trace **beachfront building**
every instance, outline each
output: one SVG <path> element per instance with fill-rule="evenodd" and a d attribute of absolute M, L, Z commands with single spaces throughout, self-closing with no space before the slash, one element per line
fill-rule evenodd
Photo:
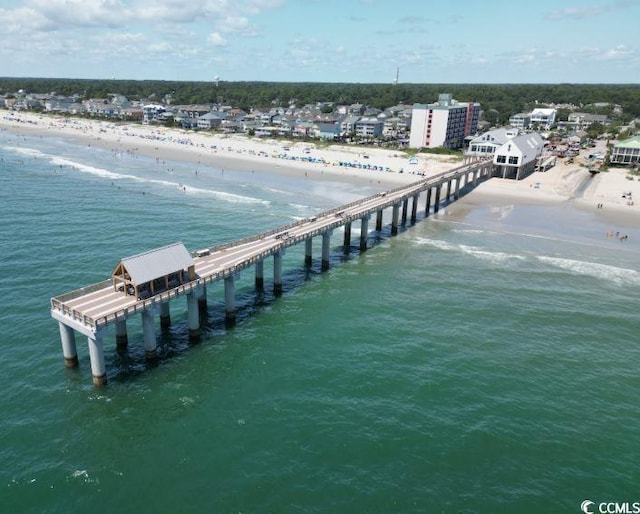
<path fill-rule="evenodd" d="M 555 123 L 555 119 L 557 114 L 557 110 L 552 108 L 536 108 L 530 113 L 531 119 L 531 126 L 535 128 L 543 128 L 547 130 L 551 128 Z"/>
<path fill-rule="evenodd" d="M 405 118 L 395 117 L 391 117 L 384 120 L 382 135 L 385 137 L 404 137 L 409 131 L 410 121 Z"/>
<path fill-rule="evenodd" d="M 203 130 L 208 130 L 215 129 L 219 128 L 222 122 L 225 117 L 223 113 L 209 112 L 198 117 L 196 123 L 197 128 Z"/>
<path fill-rule="evenodd" d="M 527 113 L 518 113 L 513 115 L 509 119 L 509 125 L 519 130 L 525 130 L 529 128 L 531 124 L 531 115 Z"/>
<path fill-rule="evenodd" d="M 476 137 L 470 140 L 467 151 L 466 150 L 465 155 L 484 158 L 488 158 L 495 154 L 496 150 L 505 143 L 519 134 L 519 130 L 511 126 L 507 126 L 491 130 Z"/>
<path fill-rule="evenodd" d="M 528 113 L 523 113 L 523 112 L 512 115 L 509 119 L 509 125 L 522 131 L 532 128 L 537 129 L 550 129 L 555 123 L 557 112 L 557 110 L 552 108 L 537 108 Z"/>
<path fill-rule="evenodd" d="M 165 106 L 158 104 L 147 104 L 142 106 L 143 116 L 143 124 L 158 123 L 163 119 L 163 115 L 166 111 Z"/>
<path fill-rule="evenodd" d="M 409 144 L 410 148 L 432 148 L 436 147 L 461 148 L 464 142 L 465 137 L 476 132 L 480 108 L 480 103 L 460 102 L 452 98 L 452 94 L 440 94 L 437 103 L 429 104 L 414 104 L 412 112 L 411 130 Z"/>
<path fill-rule="evenodd" d="M 340 136 L 340 126 L 336 123 L 328 123 L 321 122 L 313 124 L 312 136 L 322 140 L 333 141 Z"/>
<path fill-rule="evenodd" d="M 373 138 L 378 137 L 382 135 L 383 123 L 382 121 L 375 118 L 362 118 L 356 122 L 355 127 L 355 133 L 356 137 L 365 138 Z"/>
<path fill-rule="evenodd" d="M 538 160 L 542 154 L 544 146 L 544 142 L 542 138 L 538 133 L 533 132 L 515 136 L 496 149 L 493 160 L 495 175 L 499 177 L 518 180 L 523 179 L 535 171 Z"/>
<path fill-rule="evenodd" d="M 360 120 L 360 116 L 346 116 L 340 123 L 340 129 L 342 135 L 352 135 L 355 133 L 355 129 L 356 123 Z"/>
<path fill-rule="evenodd" d="M 580 130 L 586 130 L 594 123 L 598 123 L 604 126 L 610 125 L 610 121 L 606 115 L 595 114 L 579 112 L 573 112 L 568 115 L 568 121 L 564 124 L 577 131 Z"/>
<path fill-rule="evenodd" d="M 636 165 L 640 163 L 640 134 L 633 137 L 617 143 L 613 147 L 611 151 L 610 162 L 611 164 Z"/>

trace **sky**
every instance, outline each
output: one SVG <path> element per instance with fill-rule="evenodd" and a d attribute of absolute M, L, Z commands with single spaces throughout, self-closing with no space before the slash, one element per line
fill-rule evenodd
<path fill-rule="evenodd" d="M 148 80 L 391 83 L 397 78 L 402 83 L 640 83 L 640 0 L 464 0 L 435 2 L 430 0 L 0 0 L 0 76 Z"/>

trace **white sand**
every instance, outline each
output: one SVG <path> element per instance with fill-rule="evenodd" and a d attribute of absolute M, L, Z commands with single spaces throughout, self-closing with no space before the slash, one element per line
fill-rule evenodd
<path fill-rule="evenodd" d="M 421 174 L 429 176 L 460 166 L 461 162 L 452 158 L 427 154 L 417 155 L 417 163 L 411 164 L 405 152 L 340 145 L 320 145 L 312 143 L 255 138 L 239 135 L 224 135 L 137 124 L 118 124 L 102 121 L 0 111 L 0 129 L 6 129 L 16 133 L 55 133 L 84 140 L 88 144 L 124 152 L 138 152 L 158 159 L 191 162 L 196 169 L 200 163 L 211 166 L 241 170 L 265 170 L 290 176 L 306 174 L 314 179 L 335 178 L 361 183 L 376 180 L 383 188 L 416 181 Z M 615 211 L 619 214 L 640 215 L 640 179 L 630 180 L 626 169 L 614 169 L 591 176 L 578 157 L 574 164 L 569 165 L 558 159 L 556 166 L 543 173 L 537 172 L 520 181 L 493 178 L 479 185 L 474 194 L 485 194 L 535 203 L 574 200 L 579 206 L 594 209 L 601 203 L 603 212 Z M 342 166 L 340 161 L 362 166 L 377 167 L 385 171 Z"/>
<path fill-rule="evenodd" d="M 222 168 L 259 171 L 267 168 L 272 172 L 289 175 L 309 174 L 315 179 L 329 178 L 339 176 L 344 180 L 367 182 L 375 180 L 386 187 L 413 182 L 419 179 L 419 174 L 433 175 L 461 165 L 461 161 L 446 156 L 420 155 L 414 165 L 405 152 L 338 145 L 320 145 L 313 143 L 256 138 L 239 135 L 223 135 L 204 131 L 200 132 L 138 124 L 118 124 L 102 121 L 41 115 L 30 113 L 0 111 L 0 127 L 16 133 L 55 133 L 84 140 L 89 144 L 117 151 L 138 152 L 162 160 L 182 161 L 205 164 Z M 352 166 L 345 166 L 341 164 L 349 162 Z"/>

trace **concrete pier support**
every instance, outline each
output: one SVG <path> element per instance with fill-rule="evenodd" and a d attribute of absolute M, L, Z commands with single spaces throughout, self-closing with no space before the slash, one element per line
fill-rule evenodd
<path fill-rule="evenodd" d="M 282 274 L 282 252 L 274 253 L 274 293 L 277 297 L 282 294 L 283 287 Z"/>
<path fill-rule="evenodd" d="M 122 318 L 117 320 L 115 325 L 116 335 L 116 344 L 118 350 L 126 350 L 128 343 L 128 336 L 127 331 L 126 318 Z"/>
<path fill-rule="evenodd" d="M 407 220 L 408 206 L 408 198 L 407 198 L 403 200 L 402 205 L 402 216 L 401 221 L 402 225 L 405 225 Z"/>
<path fill-rule="evenodd" d="M 431 200 L 432 192 L 433 187 L 429 187 L 427 190 L 426 204 L 425 211 L 425 217 L 428 217 L 430 213 Z"/>
<path fill-rule="evenodd" d="M 171 324 L 170 311 L 170 306 L 169 301 L 165 301 L 160 304 L 160 321 L 161 329 L 165 330 L 169 328 Z"/>
<path fill-rule="evenodd" d="M 201 284 L 198 289 L 197 297 L 198 301 L 198 308 L 201 313 L 206 314 L 207 310 L 207 292 L 205 284 Z"/>
<path fill-rule="evenodd" d="M 349 251 L 351 243 L 351 230 L 352 226 L 351 222 L 349 222 L 345 224 L 344 229 L 344 249 L 345 251 Z"/>
<path fill-rule="evenodd" d="M 157 357 L 157 353 L 156 351 L 157 347 L 154 318 L 154 313 L 150 310 L 144 310 L 141 315 L 142 319 L 143 337 L 146 359 L 153 359 Z"/>
<path fill-rule="evenodd" d="M 200 334 L 200 324 L 198 304 L 196 293 L 193 291 L 187 294 L 187 312 L 189 335 L 190 338 L 197 338 Z"/>
<path fill-rule="evenodd" d="M 326 232 L 322 234 L 322 255 L 321 268 L 323 272 L 329 269 L 330 261 L 329 263 L 330 245 L 330 240 L 331 232 Z"/>
<path fill-rule="evenodd" d="M 434 203 L 434 213 L 437 213 L 439 210 L 440 200 L 440 196 L 442 187 L 442 183 L 436 186 L 435 200 Z"/>
<path fill-rule="evenodd" d="M 370 216 L 368 215 L 361 218 L 361 226 L 360 241 L 359 248 L 361 252 L 366 251 L 367 247 L 368 229 L 368 223 Z"/>
<path fill-rule="evenodd" d="M 92 337 L 88 337 L 88 344 L 90 359 L 93 384 L 96 386 L 102 386 L 107 383 L 107 379 L 105 361 L 103 343 L 101 335 L 97 333 Z"/>
<path fill-rule="evenodd" d="M 69 368 L 78 367 L 78 362 L 77 351 L 75 339 L 75 333 L 73 329 L 61 322 L 59 322 L 59 328 L 64 359 L 65 361 L 65 366 Z"/>
<path fill-rule="evenodd" d="M 376 214 L 376 229 L 377 233 L 382 231 L 383 217 L 383 210 L 378 210 Z"/>
<path fill-rule="evenodd" d="M 412 206 L 411 217 L 410 219 L 412 224 L 415 224 L 417 220 L 417 210 L 418 206 L 419 194 L 417 194 L 413 196 L 413 201 Z"/>
<path fill-rule="evenodd" d="M 264 259 L 260 259 L 255 262 L 255 289 L 260 292 L 264 290 Z"/>
<path fill-rule="evenodd" d="M 448 204 L 450 200 L 451 196 L 452 183 L 452 179 L 450 179 L 447 183 L 447 188 L 445 200 L 445 203 Z"/>
<path fill-rule="evenodd" d="M 305 265 L 308 269 L 312 267 L 312 259 L 313 239 L 310 237 L 305 240 Z"/>
<path fill-rule="evenodd" d="M 235 297 L 235 284 L 233 274 L 224 278 L 225 300 L 225 319 L 227 326 L 231 326 L 235 325 L 236 318 Z"/>
<path fill-rule="evenodd" d="M 392 217 L 391 234 L 395 236 L 398 232 L 399 210 L 399 204 L 394 204 L 392 208 Z"/>
<path fill-rule="evenodd" d="M 454 199 L 457 200 L 459 199 L 460 195 L 460 187 L 461 177 L 459 177 L 456 179 L 456 183 L 454 193 Z"/>

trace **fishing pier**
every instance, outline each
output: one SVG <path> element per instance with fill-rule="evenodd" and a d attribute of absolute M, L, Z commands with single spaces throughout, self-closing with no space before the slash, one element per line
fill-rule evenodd
<path fill-rule="evenodd" d="M 107 378 L 104 351 L 104 337 L 109 326 L 115 325 L 116 345 L 125 349 L 128 343 L 127 319 L 135 315 L 141 315 L 145 353 L 150 360 L 156 357 L 156 314 L 160 316 L 160 324 L 164 329 L 170 325 L 170 301 L 178 297 L 186 295 L 189 336 L 198 337 L 200 333 L 200 311 L 206 308 L 208 283 L 224 281 L 225 315 L 228 325 L 235 322 L 235 281 L 239 272 L 250 267 L 255 268 L 255 286 L 258 291 L 264 289 L 264 263 L 267 258 L 273 258 L 273 288 L 276 295 L 282 293 L 282 259 L 285 249 L 301 243 L 305 243 L 305 266 L 311 266 L 313 237 L 322 237 L 321 270 L 329 269 L 330 239 L 334 229 L 344 227 L 344 247 L 349 248 L 351 244 L 351 227 L 354 222 L 360 223 L 359 251 L 366 251 L 370 220 L 375 213 L 375 231 L 382 231 L 384 209 L 392 208 L 391 234 L 397 234 L 399 226 L 417 219 L 420 196 L 425 192 L 424 217 L 438 212 L 441 205 L 456 200 L 492 175 L 493 168 L 491 160 L 469 162 L 449 171 L 401 187 L 352 202 L 305 219 L 242 239 L 189 253 L 180 242 L 123 259 L 118 263 L 109 279 L 51 298 L 51 316 L 58 321 L 64 359 L 67 367 L 77 367 L 76 332 L 87 337 L 93 382 L 97 386 L 106 384 Z"/>

